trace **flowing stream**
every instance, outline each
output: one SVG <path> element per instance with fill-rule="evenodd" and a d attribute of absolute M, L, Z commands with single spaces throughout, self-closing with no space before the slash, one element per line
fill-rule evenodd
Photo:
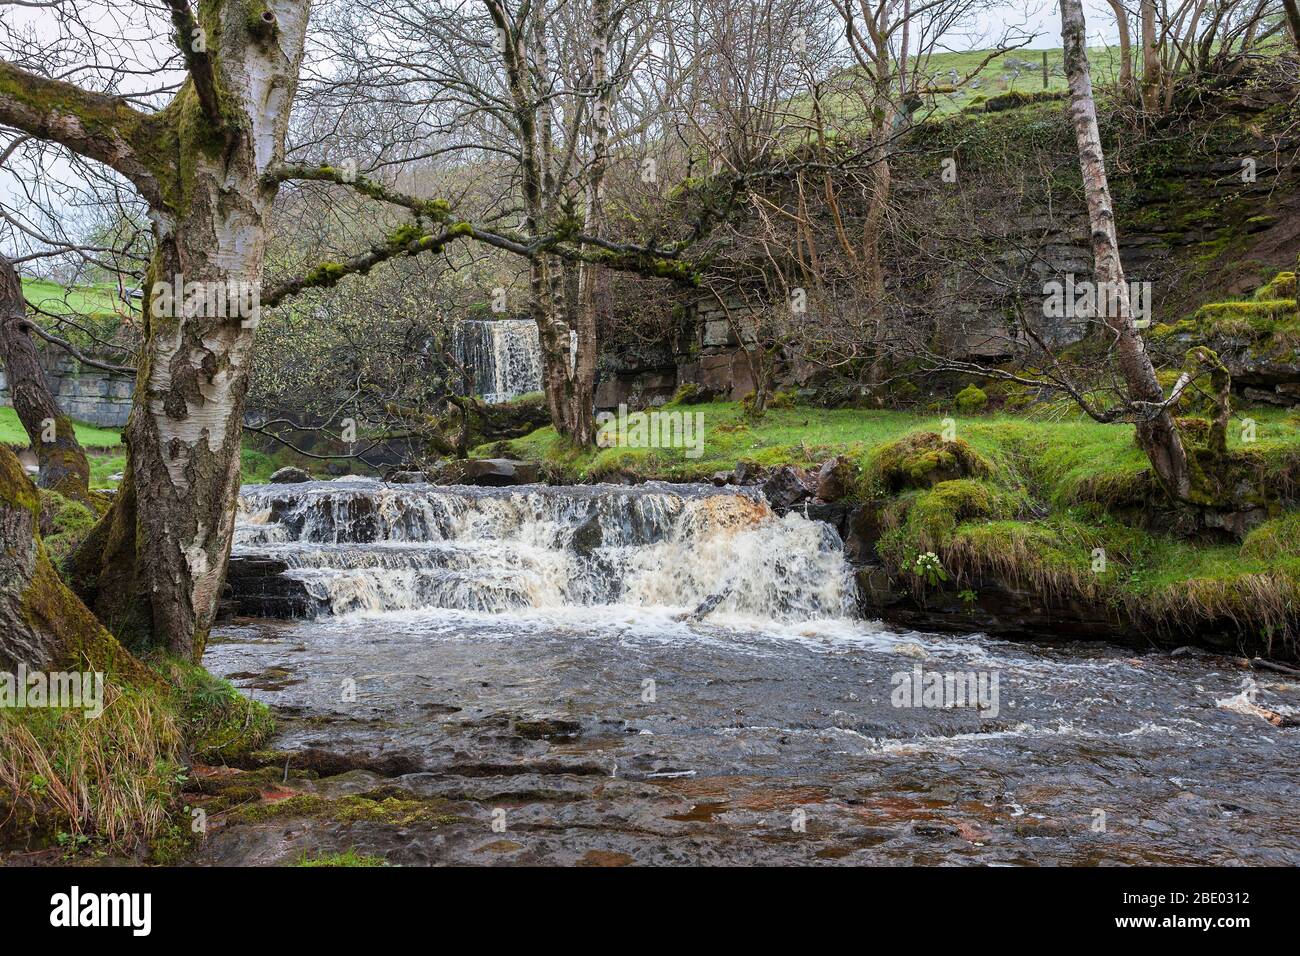
<path fill-rule="evenodd" d="M 282 581 L 305 594 L 305 620 L 238 619 L 213 635 L 205 663 L 277 709 L 281 723 L 276 748 L 347 756 L 348 771 L 310 784 L 326 796 L 386 788 L 450 802 L 463 822 L 444 827 L 388 829 L 347 824 L 232 828 L 208 841 L 212 862 L 276 862 L 310 847 L 362 848 L 403 863 L 1300 863 L 1300 731 L 1272 726 L 1252 711 L 1255 704 L 1285 715 L 1300 710 L 1300 686 L 1287 676 L 1245 671 L 1234 660 L 1193 651 L 1140 653 L 1099 644 L 1034 644 L 896 630 L 857 615 L 852 573 L 831 527 L 795 514 L 774 516 L 760 495 L 699 486 L 465 488 L 349 480 L 243 489 L 235 556 L 279 561 Z"/>

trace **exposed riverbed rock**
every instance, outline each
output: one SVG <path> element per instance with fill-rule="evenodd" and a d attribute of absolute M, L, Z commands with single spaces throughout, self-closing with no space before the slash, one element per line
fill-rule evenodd
<path fill-rule="evenodd" d="M 271 475 L 268 481 L 274 484 L 287 484 L 302 483 L 311 481 L 312 477 L 308 472 L 301 468 L 293 466 L 287 466 L 278 470 Z"/>
<path fill-rule="evenodd" d="M 731 483 L 738 485 L 754 485 L 762 483 L 764 476 L 763 468 L 754 462 L 742 461 L 736 464 L 731 475 Z"/>
<path fill-rule="evenodd" d="M 789 464 L 775 470 L 762 485 L 763 493 L 774 510 L 784 511 L 799 503 L 812 498 L 816 494 L 817 482 L 804 471 Z"/>
<path fill-rule="evenodd" d="M 843 456 L 837 456 L 825 462 L 817 474 L 816 497 L 827 502 L 837 501 L 849 495 L 857 470 L 856 465 L 849 459 Z"/>
<path fill-rule="evenodd" d="M 574 738 L 580 734 L 581 726 L 578 721 L 564 716 L 546 715 L 514 720 L 513 729 L 515 734 L 525 739 L 538 740 L 560 738 Z"/>
<path fill-rule="evenodd" d="M 288 568 L 286 563 L 274 558 L 250 556 L 232 556 L 228 565 L 226 581 L 231 597 L 228 607 L 230 613 L 245 616 L 284 619 L 303 618 L 310 614 L 313 604 L 304 584 L 300 581 L 284 576 Z"/>
<path fill-rule="evenodd" d="M 385 480 L 390 483 L 399 484 L 410 484 L 423 483 L 429 480 L 423 471 L 402 470 L 392 472 L 387 476 Z"/>
<path fill-rule="evenodd" d="M 485 458 L 465 461 L 462 473 L 462 483 L 497 487 L 536 483 L 540 478 L 540 467 L 535 463 L 502 458 Z"/>

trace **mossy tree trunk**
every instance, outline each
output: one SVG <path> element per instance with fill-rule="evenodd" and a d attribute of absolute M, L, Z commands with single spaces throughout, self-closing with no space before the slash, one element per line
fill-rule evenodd
<path fill-rule="evenodd" d="M 1127 401 L 1136 411 L 1137 440 L 1163 486 L 1176 500 L 1187 501 L 1192 488 L 1187 455 L 1142 338 L 1133 321 L 1127 285 L 1119 253 L 1114 214 L 1106 174 L 1087 55 L 1084 16 L 1080 0 L 1060 0 L 1065 66 L 1071 97 L 1070 115 L 1076 134 L 1083 184 L 1087 201 L 1094 258 L 1094 279 L 1100 289 L 1113 289 L 1115 294 L 1104 298 L 1115 303 L 1115 309 L 1106 309 L 1104 320 L 1113 335 L 1116 361 L 1127 390 Z"/>
<path fill-rule="evenodd" d="M 107 671 L 139 681 L 150 681 L 147 670 L 121 648 L 119 643 L 65 585 L 48 558 L 38 536 L 40 501 L 38 490 L 30 483 L 14 453 L 0 444 L 0 670 L 12 671 L 20 664 L 35 670 L 55 666 Z"/>
<path fill-rule="evenodd" d="M 133 409 L 124 437 L 128 450 L 127 474 L 112 507 L 69 563 L 80 591 L 98 615 L 134 646 L 161 646 L 184 658 L 199 658 L 214 616 L 231 544 L 239 474 L 243 405 L 250 375 L 254 323 L 246 311 L 232 307 L 241 295 L 219 300 L 216 293 L 260 289 L 268 218 L 276 189 L 266 174 L 280 159 L 304 44 L 309 6 L 308 0 L 220 0 L 200 6 L 197 20 L 182 0 L 168 3 L 189 76 L 166 110 L 146 116 L 125 103 L 0 64 L 0 121 L 110 165 L 135 184 L 149 204 L 155 248 L 146 285 L 144 337 Z M 185 297 L 195 291 L 208 299 L 192 309 Z"/>
<path fill-rule="evenodd" d="M 38 485 L 72 499 L 89 504 L 89 468 L 86 456 L 76 437 L 72 422 L 59 408 L 40 365 L 38 352 L 29 334 L 25 303 L 19 278 L 11 262 L 0 255 L 0 359 L 6 371 L 12 404 L 27 434 L 39 466 Z"/>

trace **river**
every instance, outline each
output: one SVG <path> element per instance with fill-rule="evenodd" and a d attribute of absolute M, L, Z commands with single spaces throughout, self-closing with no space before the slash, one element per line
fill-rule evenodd
<path fill-rule="evenodd" d="M 215 630 L 204 663 L 277 711 L 279 749 L 336 758 L 330 775 L 295 785 L 320 795 L 385 794 L 444 800 L 455 821 L 402 826 L 314 819 L 217 826 L 199 862 L 277 864 L 311 853 L 352 849 L 400 864 L 804 864 L 1300 863 L 1300 776 L 1295 729 L 1276 728 L 1251 711 L 1253 703 L 1285 715 L 1300 713 L 1300 684 L 1282 675 L 1242 670 L 1239 661 L 1188 649 L 1171 654 L 1097 644 L 1008 642 L 981 636 L 904 632 L 856 616 L 851 574 L 833 529 L 797 515 L 774 516 L 760 497 L 703 486 L 440 488 L 352 480 L 244 488 L 235 554 L 284 561 L 312 616 L 297 621 L 240 618 Z"/>

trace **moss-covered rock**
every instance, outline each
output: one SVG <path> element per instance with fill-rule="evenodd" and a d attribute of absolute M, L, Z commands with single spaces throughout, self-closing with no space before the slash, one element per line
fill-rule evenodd
<path fill-rule="evenodd" d="M 882 446 L 874 451 L 870 464 L 870 474 L 886 492 L 895 492 L 908 488 L 929 488 L 944 482 L 961 478 L 982 477 L 992 474 L 992 465 L 961 439 L 945 440 L 935 432 L 919 432 Z"/>
<path fill-rule="evenodd" d="M 342 823 L 368 822 L 398 827 L 418 825 L 429 827 L 459 822 L 460 817 L 451 812 L 447 803 L 436 799 L 424 800 L 410 799 L 381 792 L 330 798 L 312 793 L 301 793 L 287 798 L 238 807 L 230 812 L 228 819 L 233 822 L 257 823 L 297 817 L 306 817 L 330 820 Z"/>
<path fill-rule="evenodd" d="M 958 411 L 968 414 L 976 413 L 983 410 L 989 401 L 989 396 L 984 390 L 974 385 L 969 385 L 956 394 L 954 401 L 955 406 Z"/>

